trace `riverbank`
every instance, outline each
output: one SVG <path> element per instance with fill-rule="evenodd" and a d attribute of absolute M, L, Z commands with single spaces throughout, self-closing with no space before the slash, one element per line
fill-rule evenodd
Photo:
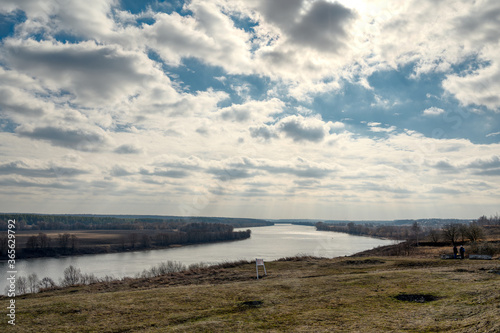
<path fill-rule="evenodd" d="M 46 258 L 55 258 L 72 256 L 143 251 L 156 250 L 191 245 L 212 243 L 248 239 L 251 235 L 251 231 L 233 231 L 232 226 L 223 226 L 228 230 L 213 232 L 203 232 L 193 231 L 183 232 L 177 231 L 151 230 L 58 230 L 41 232 L 23 231 L 16 233 L 16 259 Z M 0 262 L 7 261 L 7 250 L 3 249 Z M 213 229 L 217 225 L 208 225 Z"/>
<path fill-rule="evenodd" d="M 16 297 L 16 327 L 22 332 L 38 332 L 49 328 L 53 332 L 116 332 L 120 331 L 143 332 L 162 332 L 166 331 L 187 332 L 215 331 L 220 332 L 264 331 L 269 332 L 389 331 L 492 332 L 500 330 L 499 315 L 500 265 L 498 261 L 449 260 L 417 258 L 385 257 L 356 258 L 352 257 L 331 259 L 307 257 L 265 262 L 268 275 L 256 280 L 255 263 L 243 262 L 225 266 L 218 266 L 148 278 L 106 282 L 85 286 L 77 286 L 35 294 Z M 2 297 L 0 302 L 8 302 L 8 298 Z M 0 327 L 7 328 L 5 319 Z"/>

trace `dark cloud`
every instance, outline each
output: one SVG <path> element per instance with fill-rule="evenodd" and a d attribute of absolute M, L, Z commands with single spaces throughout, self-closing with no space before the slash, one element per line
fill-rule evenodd
<path fill-rule="evenodd" d="M 500 39 L 500 35 L 498 31 L 500 28 L 500 3 L 496 0 L 489 0 L 476 7 L 465 16 L 456 18 L 454 22 L 457 34 L 463 38 L 466 36 L 483 44 L 497 43 Z"/>
<path fill-rule="evenodd" d="M 9 112 L 22 115 L 38 117 L 44 114 L 43 108 L 47 106 L 39 102 L 29 101 L 27 100 L 27 96 L 17 91 L 10 88 L 4 87 L 0 87 L 0 112 Z"/>
<path fill-rule="evenodd" d="M 204 136 L 208 136 L 209 135 L 209 131 L 208 129 L 204 127 L 199 127 L 201 128 L 197 128 L 196 131 L 199 134 Z"/>
<path fill-rule="evenodd" d="M 74 190 L 79 187 L 77 184 L 69 183 L 51 182 L 53 183 L 41 183 L 35 182 L 25 181 L 10 179 L 0 179 L 0 186 L 4 187 L 29 188 L 43 188 L 63 190 Z"/>
<path fill-rule="evenodd" d="M 118 147 L 114 150 L 115 153 L 122 154 L 138 154 L 142 152 L 142 150 L 134 145 L 125 144 Z"/>
<path fill-rule="evenodd" d="M 274 1 L 263 0 L 259 9 L 268 21 L 275 23 L 283 27 L 288 27 L 293 24 L 294 18 L 298 16 L 300 10 L 303 4 L 303 0 L 272 0 Z"/>
<path fill-rule="evenodd" d="M 319 181 L 315 180 L 295 180 L 294 183 L 295 184 L 301 187 L 303 187 L 308 188 L 312 186 L 316 186 L 320 184 Z"/>
<path fill-rule="evenodd" d="M 233 109 L 221 112 L 221 116 L 223 120 L 233 120 L 239 122 L 244 122 L 250 119 L 250 110 L 246 109 L 237 108 L 233 108 Z"/>
<path fill-rule="evenodd" d="M 474 175 L 483 176 L 500 176 L 500 156 L 492 156 L 488 158 L 479 158 L 467 164 L 466 168 L 472 169 Z"/>
<path fill-rule="evenodd" d="M 452 171 L 456 170 L 456 167 L 448 162 L 446 161 L 440 161 L 436 163 L 431 166 L 442 171 Z"/>
<path fill-rule="evenodd" d="M 332 170 L 308 166 L 302 167 L 288 167 L 266 166 L 261 166 L 258 168 L 272 174 L 288 174 L 296 176 L 302 178 L 324 178 L 330 175 L 334 171 Z"/>
<path fill-rule="evenodd" d="M 331 169 L 323 168 L 306 165 L 290 166 L 279 166 L 267 164 L 255 163 L 250 160 L 246 160 L 242 163 L 232 163 L 230 166 L 235 169 L 240 170 L 249 170 L 264 171 L 271 174 L 288 174 L 296 176 L 302 178 L 324 178 L 330 175 L 334 171 Z"/>
<path fill-rule="evenodd" d="M 357 190 L 362 191 L 366 191 L 385 192 L 399 194 L 408 194 L 413 193 L 413 192 L 407 189 L 399 187 L 394 187 L 389 185 L 370 182 L 364 182 L 364 183 L 356 185 L 355 185 L 351 188 Z"/>
<path fill-rule="evenodd" d="M 485 169 L 496 168 L 500 168 L 500 157 L 498 156 L 493 156 L 487 159 L 477 159 L 466 166 L 469 168 Z"/>
<path fill-rule="evenodd" d="M 146 82 L 148 76 L 139 72 L 144 59 L 137 55 L 120 51 L 117 47 L 97 45 L 89 42 L 78 44 L 71 44 L 53 43 L 44 41 L 38 42 L 31 40 L 24 42 L 9 40 L 4 43 L 5 58 L 8 64 L 17 70 L 34 77 L 42 77 L 45 81 L 74 94 L 78 97 L 79 101 L 92 104 L 110 100 L 123 94 L 132 94 L 137 89 L 137 85 Z"/>
<path fill-rule="evenodd" d="M 458 190 L 453 189 L 446 187 L 436 186 L 438 187 L 434 187 L 431 191 L 430 189 L 429 193 L 440 194 L 449 194 L 454 195 L 461 194 L 462 192 Z"/>
<path fill-rule="evenodd" d="M 16 129 L 16 132 L 19 136 L 26 137 L 37 140 L 44 140 L 50 142 L 52 145 L 84 151 L 95 151 L 100 150 L 100 148 L 108 142 L 103 131 L 99 132 L 81 128 L 75 129 L 68 129 L 51 126 L 31 128 L 31 129 L 21 126 Z"/>
<path fill-rule="evenodd" d="M 484 176 L 500 176 L 500 168 L 495 168 L 497 169 L 492 169 L 481 171 L 476 172 L 474 173 L 475 175 Z"/>
<path fill-rule="evenodd" d="M 310 10 L 303 16 L 299 22 L 291 31 L 292 40 L 301 45 L 305 45 L 323 51 L 337 52 L 343 47 L 346 41 L 347 34 L 346 29 L 346 24 L 355 17 L 354 12 L 338 3 L 332 3 L 320 0 L 313 3 Z"/>
<path fill-rule="evenodd" d="M 186 159 L 186 160 L 167 162 L 156 163 L 155 165 L 160 167 L 167 168 L 179 169 L 184 170 L 197 171 L 204 170 L 202 169 L 204 168 L 199 165 L 199 161 L 195 159 Z"/>
<path fill-rule="evenodd" d="M 257 138 L 262 138 L 267 141 L 273 138 L 277 138 L 278 136 L 274 131 L 274 130 L 269 127 L 264 125 L 265 126 L 255 127 L 251 127 L 250 129 L 250 133 L 252 137 Z"/>
<path fill-rule="evenodd" d="M 110 181 L 104 180 L 94 180 L 96 181 L 92 181 L 89 185 L 91 187 L 99 189 L 105 189 L 110 190 L 114 189 L 118 187 L 116 183 Z"/>
<path fill-rule="evenodd" d="M 306 178 L 324 178 L 331 174 L 332 170 L 322 169 L 320 168 L 309 167 L 302 169 L 302 168 L 286 170 L 281 170 L 283 171 L 287 171 L 284 173 L 287 173 L 295 175 L 299 177 Z"/>
<path fill-rule="evenodd" d="M 215 175 L 217 179 L 224 181 L 230 181 L 236 179 L 241 179 L 254 177 L 257 173 L 252 173 L 247 170 L 248 169 L 238 168 L 211 168 L 207 170 L 207 172 L 208 173 Z"/>
<path fill-rule="evenodd" d="M 151 172 L 145 169 L 140 169 L 140 174 L 150 176 L 155 176 L 173 178 L 183 178 L 188 177 L 189 173 L 183 170 L 165 170 L 157 168 L 155 168 L 153 172 Z"/>
<path fill-rule="evenodd" d="M 133 172 L 131 172 L 123 168 L 118 166 L 114 166 L 110 172 L 111 176 L 118 177 L 122 177 L 132 175 L 135 173 Z"/>
<path fill-rule="evenodd" d="M 158 185 L 165 185 L 166 183 L 167 182 L 162 182 L 149 178 L 144 178 L 146 179 L 142 179 L 142 182 L 147 184 Z"/>
<path fill-rule="evenodd" d="M 319 0 L 312 3 L 305 13 L 301 10 L 307 8 L 305 0 L 276 0 L 272 1 L 264 0 L 259 8 L 266 20 L 278 26 L 292 43 L 313 48 L 325 52 L 337 52 L 345 45 L 347 37 L 347 24 L 356 17 L 356 13 L 340 4 Z"/>
<path fill-rule="evenodd" d="M 27 177 L 42 178 L 46 178 L 67 177 L 71 177 L 80 175 L 84 174 L 88 174 L 88 172 L 80 169 L 65 167 L 55 166 L 47 168 L 31 168 L 27 167 L 24 163 L 20 162 L 11 162 L 11 163 L 0 164 L 0 175 L 10 175 L 14 174 L 23 176 Z"/>
<path fill-rule="evenodd" d="M 241 192 L 241 196 L 246 197 L 262 197 L 269 196 L 272 194 L 267 191 L 260 188 L 252 188 L 245 190 L 242 194 Z"/>
<path fill-rule="evenodd" d="M 285 136 L 292 138 L 295 142 L 302 141 L 306 141 L 317 142 L 322 141 L 325 136 L 325 131 L 322 125 L 318 125 L 312 127 L 308 126 L 302 121 L 298 118 L 291 118 L 283 121 L 280 125 L 279 129 L 287 135 Z"/>

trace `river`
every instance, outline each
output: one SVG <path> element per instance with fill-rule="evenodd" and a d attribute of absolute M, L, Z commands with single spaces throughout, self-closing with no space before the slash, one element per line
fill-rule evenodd
<path fill-rule="evenodd" d="M 249 228 L 252 232 L 249 239 L 237 241 L 185 246 L 181 247 L 157 250 L 66 257 L 62 258 L 43 258 L 19 260 L 16 263 L 17 276 L 27 276 L 35 272 L 39 278 L 51 277 L 57 284 L 62 277 L 64 269 L 71 265 L 81 269 L 82 273 L 93 274 L 98 277 L 111 276 L 118 278 L 127 276 L 131 277 L 162 262 L 171 261 L 177 261 L 187 265 L 195 263 L 217 263 L 242 259 L 251 260 L 262 258 L 266 261 L 303 254 L 330 258 L 349 255 L 379 246 L 393 244 L 393 241 L 326 231 L 317 231 L 315 227 L 289 224 L 277 224 L 272 226 Z M 4 293 L 7 283 L 6 276 L 8 270 L 6 262 L 1 262 L 0 267 L 0 293 Z"/>

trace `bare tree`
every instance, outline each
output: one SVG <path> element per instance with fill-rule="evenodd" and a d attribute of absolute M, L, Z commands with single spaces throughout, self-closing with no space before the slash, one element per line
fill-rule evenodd
<path fill-rule="evenodd" d="M 32 236 L 29 237 L 26 243 L 26 248 L 31 249 L 29 250 L 34 250 L 38 248 L 38 244 L 39 245 L 37 236 L 32 235 Z"/>
<path fill-rule="evenodd" d="M 454 245 L 455 245 L 458 239 L 459 235 L 459 225 L 451 223 L 445 225 L 442 230 L 442 234 L 443 238 L 447 241 L 449 241 Z"/>
<path fill-rule="evenodd" d="M 69 245 L 70 238 L 70 234 L 66 233 L 62 234 L 60 234 L 58 235 L 59 245 L 62 249 L 67 249 Z"/>
<path fill-rule="evenodd" d="M 136 243 L 138 242 L 138 238 L 139 238 L 137 233 L 132 233 L 132 235 L 131 233 L 129 237 L 130 243 L 132 248 L 135 248 Z"/>
<path fill-rule="evenodd" d="M 421 232 L 421 228 L 417 221 L 415 221 L 412 226 L 411 229 L 413 233 L 415 236 L 416 241 L 416 245 L 418 246 L 419 238 L 419 233 Z"/>
<path fill-rule="evenodd" d="M 482 227 L 477 223 L 474 223 L 470 224 L 466 231 L 466 235 L 468 239 L 472 242 L 475 242 L 483 238 L 484 236 L 484 231 Z"/>
<path fill-rule="evenodd" d="M 477 221 L 478 224 L 481 225 L 488 225 L 490 221 L 485 215 L 484 215 L 480 217 Z"/>
<path fill-rule="evenodd" d="M 468 226 L 464 224 L 459 224 L 458 226 L 459 234 L 462 243 L 465 243 L 465 241 L 467 238 Z"/>
<path fill-rule="evenodd" d="M 3 255 L 4 252 L 7 253 L 8 247 L 8 238 L 6 235 L 2 237 L 0 237 L 0 255 Z"/>
<path fill-rule="evenodd" d="M 142 244 L 141 244 L 143 248 L 147 248 L 151 247 L 151 237 L 146 234 L 142 234 L 141 241 Z"/>
<path fill-rule="evenodd" d="M 38 237 L 38 241 L 41 249 L 46 249 L 50 247 L 51 239 L 44 233 L 39 233 Z"/>
<path fill-rule="evenodd" d="M 64 272 L 64 277 L 61 284 L 64 286 L 68 286 L 75 285 L 79 283 L 82 277 L 81 270 L 74 267 L 74 266 L 71 265 L 65 269 Z"/>
<path fill-rule="evenodd" d="M 38 289 L 39 279 L 36 273 L 33 273 L 29 275 L 27 279 L 28 287 L 30 293 L 34 293 L 38 292 Z"/>
<path fill-rule="evenodd" d="M 26 294 L 27 291 L 27 287 L 28 283 L 26 278 L 22 276 L 18 276 L 16 280 L 16 284 L 17 294 L 21 295 L 22 294 Z"/>
<path fill-rule="evenodd" d="M 55 287 L 56 285 L 56 284 L 52 279 L 48 277 L 44 277 L 40 282 L 39 284 L 39 288 L 42 289 L 50 289 Z"/>
<path fill-rule="evenodd" d="M 86 285 L 93 284 L 99 282 L 99 279 L 92 273 L 90 274 L 82 274 L 81 279 L 81 283 Z"/>
<path fill-rule="evenodd" d="M 429 232 L 429 236 L 432 243 L 437 244 L 439 241 L 441 237 L 439 231 L 436 229 L 431 229 Z"/>
<path fill-rule="evenodd" d="M 71 234 L 70 239 L 71 247 L 73 251 L 75 250 L 77 246 L 78 240 L 77 236 L 73 234 Z"/>
<path fill-rule="evenodd" d="M 120 243 L 122 250 L 125 250 L 126 246 L 126 238 L 125 236 L 121 236 L 120 239 Z"/>

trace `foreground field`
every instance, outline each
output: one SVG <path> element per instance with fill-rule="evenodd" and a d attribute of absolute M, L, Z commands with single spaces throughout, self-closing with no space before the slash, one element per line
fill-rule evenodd
<path fill-rule="evenodd" d="M 74 287 L 31 295 L 21 296 L 16 299 L 16 327 L 7 327 L 5 316 L 0 325 L 1 330 L 24 332 L 237 332 L 249 331 L 292 332 L 500 332 L 500 265 L 498 261 L 451 260 L 377 257 L 323 259 L 306 257 L 266 263 L 268 276 L 256 281 L 254 263 L 245 263 L 226 268 L 206 268 L 196 271 L 177 273 L 150 279 L 133 279 L 87 286 Z M 1 298 L 0 302 L 7 304 L 8 298 Z"/>

